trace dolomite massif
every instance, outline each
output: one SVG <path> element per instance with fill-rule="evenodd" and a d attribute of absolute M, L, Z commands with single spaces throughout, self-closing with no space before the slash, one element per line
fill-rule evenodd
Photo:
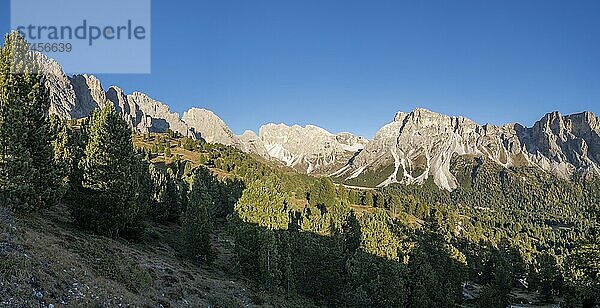
<path fill-rule="evenodd" d="M 52 102 L 50 112 L 64 119 L 76 119 L 88 117 L 94 109 L 112 105 L 119 111 L 133 129 L 141 133 L 163 132 L 170 129 L 183 135 L 197 139 L 201 138 L 208 142 L 233 146 L 246 152 L 255 154 L 266 159 L 273 159 L 299 171 L 308 173 L 325 174 L 332 172 L 344 166 L 366 143 L 366 139 L 348 133 L 332 134 L 318 127 L 309 125 L 305 127 L 268 124 L 260 128 L 259 135 L 249 130 L 241 135 L 235 135 L 222 119 L 209 110 L 194 107 L 180 115 L 170 109 L 168 105 L 153 99 L 145 94 L 137 92 L 126 94 L 118 86 L 110 86 L 107 91 L 94 75 L 81 75 L 67 76 L 57 62 L 41 54 L 36 54 L 46 77 L 46 85 L 49 89 Z"/>
<path fill-rule="evenodd" d="M 342 182 L 351 183 L 361 178 L 375 174 L 377 181 L 370 186 L 384 186 L 394 183 L 421 184 L 430 179 L 441 189 L 452 190 L 458 186 L 458 182 L 450 170 L 453 157 L 464 155 L 484 157 L 506 167 L 519 166 L 529 166 L 538 167 L 564 178 L 596 176 L 600 174 L 600 119 L 590 112 L 562 116 L 558 111 L 548 114 L 529 128 L 516 123 L 499 126 L 478 124 L 464 117 L 451 117 L 420 108 L 408 113 L 398 112 L 392 122 L 382 127 L 371 140 L 348 133 L 333 134 L 319 127 L 311 125 L 304 126 L 279 124 L 266 124 L 260 128 L 258 134 L 248 130 L 241 135 L 235 135 L 222 119 L 209 110 L 192 107 L 181 116 L 167 105 L 139 92 L 127 94 L 117 86 L 112 86 L 105 90 L 97 78 L 90 75 L 67 76 L 57 62 L 38 53 L 37 58 L 43 68 L 52 101 L 50 112 L 64 119 L 75 119 L 87 117 L 94 109 L 112 105 L 120 112 L 133 129 L 141 133 L 162 132 L 169 129 L 189 137 L 232 146 L 267 159 L 273 160 L 301 172 L 319 175 L 330 175 Z"/>
<path fill-rule="evenodd" d="M 502 126 L 480 125 L 469 119 L 462 117 L 452 117 L 440 114 L 424 109 L 417 109 L 409 113 L 400 112 L 395 115 L 394 121 L 384 126 L 357 156 L 335 175 L 347 180 L 359 177 L 369 172 L 387 172 L 386 177 L 378 186 L 383 186 L 394 183 L 421 184 L 431 178 L 438 187 L 450 190 L 457 188 L 457 181 L 450 171 L 451 160 L 456 156 L 467 155 L 483 157 L 505 167 L 531 166 L 541 168 L 564 178 L 596 176 L 600 174 L 600 119 L 591 112 L 587 112 L 563 116 L 557 112 L 547 114 L 530 128 L 517 124 L 509 124 Z"/>
<path fill-rule="evenodd" d="M 288 126 L 284 124 L 268 124 L 262 126 L 259 131 L 259 137 L 269 156 L 274 158 L 298 170 L 308 173 L 315 173 L 326 174 L 335 172 L 338 169 L 345 166 L 356 153 L 363 149 L 367 142 L 365 138 L 346 133 L 333 134 L 317 126 L 309 125 L 302 127 L 298 125 Z"/>

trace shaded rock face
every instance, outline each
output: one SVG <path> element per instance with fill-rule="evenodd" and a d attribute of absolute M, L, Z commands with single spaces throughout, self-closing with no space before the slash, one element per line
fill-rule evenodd
<path fill-rule="evenodd" d="M 83 75 L 74 75 L 70 80 L 74 90 L 76 105 L 70 113 L 73 118 L 81 118 L 89 116 L 92 110 L 105 107 L 109 104 L 105 93 L 99 80 L 95 76 Z"/>
<path fill-rule="evenodd" d="M 457 188 L 457 180 L 450 172 L 450 162 L 454 155 L 470 155 L 486 157 L 503 166 L 536 166 L 566 178 L 576 175 L 590 176 L 600 174 L 598 167 L 600 162 L 600 121 L 592 112 L 563 116 L 557 112 L 548 114 L 531 128 L 526 128 L 518 124 L 510 124 L 502 126 L 481 125 L 462 117 L 452 117 L 421 109 L 417 109 L 410 113 L 397 113 L 393 122 L 386 125 L 378 131 L 374 138 L 340 175 L 347 179 L 359 176 L 366 170 L 376 170 L 381 166 L 394 165 L 394 171 L 379 187 L 394 183 L 420 184 L 430 178 L 441 188 L 451 190 Z"/>
<path fill-rule="evenodd" d="M 138 127 L 139 123 L 141 123 L 144 118 L 143 114 L 133 100 L 129 99 L 122 89 L 115 86 L 111 86 L 106 93 L 106 98 L 114 105 L 116 110 L 123 115 L 124 119 L 133 127 L 141 131 L 145 129 L 145 127 Z"/>
<path fill-rule="evenodd" d="M 367 141 L 364 138 L 355 136 L 349 133 L 342 133 L 335 135 L 317 126 L 309 125 L 303 127 L 296 125 L 292 126 L 288 126 L 284 124 L 268 124 L 261 127 L 259 131 L 259 136 L 269 156 L 284 163 L 288 166 L 292 167 L 300 171 L 308 173 L 329 174 L 346 165 L 351 158 L 359 151 L 363 149 Z"/>
<path fill-rule="evenodd" d="M 169 107 L 165 104 L 155 100 L 142 93 L 136 92 L 126 96 L 130 106 L 135 108 L 136 114 L 135 121 L 132 126 L 136 127 L 136 130 L 150 132 L 165 132 L 168 128 L 185 136 L 196 138 L 197 136 L 185 122 L 180 118 L 179 114 L 171 111 Z"/>

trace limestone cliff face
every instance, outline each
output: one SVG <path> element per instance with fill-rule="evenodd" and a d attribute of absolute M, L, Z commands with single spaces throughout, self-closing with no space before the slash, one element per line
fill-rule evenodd
<path fill-rule="evenodd" d="M 92 110 L 105 107 L 110 103 L 106 98 L 106 94 L 99 80 L 95 76 L 89 75 L 76 75 L 70 78 L 71 83 L 74 89 L 76 103 L 75 108 L 71 111 L 71 115 L 77 118 L 86 117 L 90 114 Z"/>
<path fill-rule="evenodd" d="M 563 116 L 557 112 L 547 114 L 530 128 L 517 124 L 509 124 L 502 126 L 480 125 L 464 117 L 453 117 L 418 108 L 410 113 L 398 112 L 392 122 L 382 127 L 371 141 L 348 133 L 333 134 L 321 128 L 311 125 L 304 126 L 279 124 L 268 124 L 261 127 L 258 135 L 248 130 L 242 136 L 236 136 L 219 116 L 206 109 L 193 108 L 184 113 L 182 117 L 170 110 L 169 106 L 139 92 L 128 94 L 115 85 L 105 90 L 97 77 L 89 75 L 66 76 L 59 63 L 36 52 L 35 57 L 42 67 L 51 99 L 50 112 L 66 119 L 86 118 L 95 109 L 112 104 L 122 115 L 132 128 L 142 133 L 153 132 L 163 132 L 168 129 L 193 138 L 203 138 L 209 142 L 234 146 L 243 151 L 276 161 L 305 173 L 335 176 L 347 180 L 370 174 L 388 172 L 377 186 L 384 186 L 393 183 L 421 183 L 431 178 L 442 189 L 453 190 L 458 186 L 457 181 L 450 171 L 451 160 L 457 155 L 472 155 L 485 157 L 505 166 L 535 166 L 565 178 L 576 176 L 588 177 L 600 175 L 600 119 L 591 112 Z"/>
<path fill-rule="evenodd" d="M 71 118 L 71 113 L 75 108 L 76 102 L 76 98 L 73 87 L 70 80 L 65 74 L 61 66 L 54 60 L 38 52 L 32 53 L 40 65 L 40 67 L 45 77 L 45 83 L 49 91 L 51 102 L 50 113 L 58 115 L 61 118 Z"/>
<path fill-rule="evenodd" d="M 253 153 L 261 157 L 266 158 L 270 157 L 263 142 L 257 134 L 250 130 L 246 130 L 243 134 L 238 137 L 240 146 L 242 151 L 249 153 Z"/>
<path fill-rule="evenodd" d="M 201 137 L 208 142 L 234 146 L 238 144 L 238 139 L 225 123 L 225 122 L 211 111 L 199 108 L 192 108 L 183 114 L 182 120 L 196 133 Z"/>
<path fill-rule="evenodd" d="M 35 53 L 36 58 L 39 62 L 46 79 L 46 85 L 50 91 L 51 102 L 50 113 L 55 114 L 64 119 L 76 119 L 88 117 L 94 109 L 112 105 L 120 112 L 128 123 L 135 129 L 142 133 L 153 132 L 163 132 L 168 129 L 178 132 L 185 136 L 196 137 L 189 127 L 182 121 L 177 113 L 172 112 L 168 106 L 145 95 L 137 92 L 127 95 L 119 88 L 114 85 L 105 91 L 100 81 L 93 75 L 76 75 L 68 77 L 57 62 L 39 53 Z"/>
<path fill-rule="evenodd" d="M 269 156 L 282 162 L 289 166 L 306 173 L 329 174 L 346 165 L 353 156 L 364 147 L 366 140 L 348 133 L 333 134 L 317 126 L 309 125 L 302 127 L 297 125 L 289 126 L 282 124 L 268 124 L 261 127 L 259 133 L 260 138 Z"/>
<path fill-rule="evenodd" d="M 117 111 L 122 114 L 125 120 L 134 128 L 140 131 L 145 133 L 149 131 L 148 127 L 145 124 L 144 114 L 139 110 L 139 106 L 131 99 L 130 100 L 123 90 L 116 86 L 110 86 L 106 93 L 107 100 L 111 102 Z"/>
<path fill-rule="evenodd" d="M 393 164 L 395 169 L 390 176 L 378 185 L 383 186 L 393 183 L 422 183 L 431 177 L 439 187 L 449 190 L 455 189 L 458 184 L 455 178 L 450 172 L 450 162 L 454 155 L 467 155 L 484 156 L 504 166 L 536 166 L 564 177 L 576 175 L 599 175 L 600 151 L 600 136 L 599 119 L 592 112 L 563 116 L 557 112 L 548 114 L 529 129 L 518 124 L 510 124 L 502 126 L 481 125 L 462 117 L 452 117 L 440 114 L 424 109 L 417 109 L 410 113 L 397 113 L 393 122 L 384 126 L 375 137 L 341 174 L 348 179 L 359 176 L 368 169 L 375 170 L 382 166 Z"/>
<path fill-rule="evenodd" d="M 127 95 L 127 99 L 130 105 L 134 107 L 138 115 L 135 119 L 142 118 L 137 122 L 133 123 L 136 128 L 141 131 L 156 132 L 163 132 L 170 128 L 173 132 L 178 132 L 184 136 L 197 137 L 197 136 L 188 125 L 180 118 L 179 114 L 171 111 L 168 105 L 151 98 L 145 94 L 138 92 L 134 92 L 133 94 Z"/>

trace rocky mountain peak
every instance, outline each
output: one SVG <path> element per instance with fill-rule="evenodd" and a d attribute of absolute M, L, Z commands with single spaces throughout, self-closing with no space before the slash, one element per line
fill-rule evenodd
<path fill-rule="evenodd" d="M 195 133 L 200 135 L 200 137 L 211 143 L 219 143 L 227 145 L 236 145 L 236 137 L 232 131 L 228 127 L 223 120 L 216 115 L 212 111 L 200 108 L 192 108 L 184 113 L 182 119 Z"/>
<path fill-rule="evenodd" d="M 130 105 L 126 95 L 122 89 L 116 86 L 110 86 L 106 93 L 106 99 L 114 104 L 118 111 L 119 111 L 123 114 L 134 115 L 137 113 L 135 112 L 136 106 L 134 105 Z"/>
<path fill-rule="evenodd" d="M 239 147 L 244 152 L 256 154 L 264 158 L 268 158 L 270 157 L 266 149 L 264 144 L 258 135 L 254 132 L 250 130 L 246 130 L 243 134 L 238 137 L 238 141 Z"/>
<path fill-rule="evenodd" d="M 94 109 L 101 108 L 111 104 L 120 112 L 131 127 L 143 133 L 152 132 L 163 132 L 168 128 L 180 133 L 185 136 L 195 137 L 186 124 L 181 121 L 178 114 L 171 112 L 168 106 L 154 100 L 142 93 L 134 93 L 128 96 L 118 87 L 112 86 L 105 92 L 100 81 L 96 76 L 84 74 L 68 77 L 57 62 L 38 52 L 33 52 L 34 57 L 39 63 L 46 80 L 46 86 L 50 91 L 51 106 L 49 112 L 65 119 L 78 119 L 88 117 Z"/>
<path fill-rule="evenodd" d="M 565 116 L 565 119 L 574 130 L 586 130 L 593 131 L 600 134 L 600 118 L 592 112 L 584 112 Z"/>
<path fill-rule="evenodd" d="M 408 115 L 408 113 L 399 111 L 399 112 L 396 113 L 394 118 L 394 122 L 403 122 Z"/>
<path fill-rule="evenodd" d="M 128 109 L 136 114 L 127 115 L 132 121 L 132 126 L 137 128 L 138 131 L 145 132 L 163 132 L 169 129 L 184 136 L 195 138 L 198 137 L 180 117 L 178 113 L 172 111 L 168 105 L 153 99 L 144 93 L 138 92 L 134 92 L 126 97 L 129 107 L 124 105 L 123 111 Z M 113 102 L 116 106 L 119 102 Z M 118 93 L 117 88 L 114 92 Z"/>
<path fill-rule="evenodd" d="M 245 130 L 244 133 L 239 137 L 243 137 L 249 139 L 259 139 L 259 137 L 254 131 L 250 130 Z"/>
<path fill-rule="evenodd" d="M 478 124 L 467 118 L 460 116 L 449 116 L 426 109 L 422 108 L 417 108 L 408 114 L 404 120 L 405 124 L 410 126 L 410 127 L 423 129 L 433 127 L 459 130 L 462 129 L 474 129 Z"/>
<path fill-rule="evenodd" d="M 564 116 L 557 112 L 548 113 L 530 129 L 516 123 L 500 126 L 486 125 L 482 126 L 471 120 L 463 117 L 451 117 L 420 108 L 408 114 L 400 112 L 396 114 L 394 121 L 382 127 L 364 149 L 339 175 L 349 181 L 367 174 L 377 179 L 375 185 L 384 186 L 396 182 L 412 184 L 422 183 L 431 177 L 439 187 L 449 190 L 455 189 L 458 183 L 450 171 L 451 160 L 457 155 L 482 156 L 504 166 L 536 166 L 567 178 L 578 175 L 598 174 L 600 162 L 600 127 L 598 118 L 592 112 Z"/>
<path fill-rule="evenodd" d="M 345 165 L 350 158 L 354 156 L 356 152 L 361 150 L 366 142 L 364 138 L 355 136 L 349 133 L 333 134 L 323 128 L 313 125 L 307 125 L 303 127 L 299 125 L 295 125 L 289 126 L 285 124 L 276 124 L 270 123 L 262 126 L 259 130 L 259 136 L 269 156 L 282 162 L 289 166 L 306 173 L 314 173 L 327 174 Z"/>
<path fill-rule="evenodd" d="M 108 103 L 106 98 L 106 94 L 103 89 L 100 81 L 95 76 L 86 74 L 82 75 L 75 75 L 70 78 L 71 83 L 74 90 L 76 104 L 70 114 L 75 118 L 83 118 L 89 116 L 92 110 L 105 107 Z"/>
<path fill-rule="evenodd" d="M 63 118 L 71 118 L 71 111 L 75 108 L 76 100 L 73 87 L 69 79 L 65 74 L 61 66 L 55 60 L 50 58 L 39 52 L 33 52 L 34 59 L 39 63 L 41 70 L 45 77 L 45 84 L 49 91 L 51 106 L 49 112 Z"/>
<path fill-rule="evenodd" d="M 367 143 L 369 143 L 367 139 L 361 136 L 357 136 L 351 133 L 347 132 L 342 132 L 335 135 L 336 140 L 340 143 L 345 150 L 355 152 L 362 150 Z"/>
<path fill-rule="evenodd" d="M 112 104 L 133 128 L 140 132 L 164 132 L 167 128 L 193 138 L 204 138 L 207 142 L 231 145 L 244 151 L 277 160 L 302 172 L 335 175 L 347 181 L 367 175 L 375 180 L 374 186 L 383 186 L 393 183 L 420 184 L 431 178 L 441 188 L 451 190 L 457 188 L 458 182 L 449 170 L 453 157 L 465 155 L 484 157 L 506 167 L 515 166 L 535 166 L 567 178 L 575 176 L 596 176 L 600 174 L 600 120 L 594 113 L 586 112 L 563 116 L 558 112 L 549 113 L 530 128 L 517 124 L 508 124 L 503 126 L 481 125 L 467 118 L 444 115 L 420 107 L 408 113 L 402 112 L 396 113 L 392 122 L 383 126 L 371 141 L 349 133 L 333 134 L 315 125 L 305 125 L 266 124 L 261 127 L 258 135 L 248 130 L 237 137 L 218 116 L 206 109 L 192 108 L 180 116 L 165 104 L 139 92 L 127 94 L 117 86 L 111 86 L 105 91 L 97 77 L 90 75 L 66 76 L 59 64 L 43 55 L 36 52 L 35 56 L 44 73 L 51 98 L 50 112 L 62 118 L 73 119 L 87 117 L 95 109 Z"/>
<path fill-rule="evenodd" d="M 555 134 L 559 135 L 563 135 L 565 129 L 565 125 L 563 116 L 558 111 L 554 111 L 545 115 L 541 120 L 537 122 L 535 126 L 536 130 Z"/>

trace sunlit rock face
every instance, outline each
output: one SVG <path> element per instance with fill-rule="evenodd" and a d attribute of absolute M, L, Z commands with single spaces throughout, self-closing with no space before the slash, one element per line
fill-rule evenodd
<path fill-rule="evenodd" d="M 192 108 L 184 113 L 182 119 L 194 132 L 208 142 L 213 143 L 218 143 L 228 145 L 236 145 L 238 142 L 237 137 L 229 128 L 222 119 L 221 119 L 211 111 L 199 108 Z"/>
<path fill-rule="evenodd" d="M 309 125 L 302 127 L 298 125 L 289 126 L 284 124 L 266 124 L 259 129 L 259 136 L 269 156 L 278 160 L 291 167 L 301 172 L 319 174 L 328 174 L 333 172 L 346 165 L 351 158 L 358 152 L 363 149 L 367 141 L 366 139 L 346 133 L 333 134 L 317 126 Z"/>
<path fill-rule="evenodd" d="M 76 119 L 88 117 L 94 109 L 112 105 L 134 129 L 141 133 L 154 132 L 163 132 L 168 129 L 193 138 L 203 138 L 208 142 L 225 144 L 293 168 L 304 173 L 335 176 L 343 180 L 351 180 L 367 173 L 388 172 L 375 186 L 384 186 L 394 183 L 420 184 L 431 178 L 441 189 L 455 190 L 459 184 L 449 169 L 452 159 L 458 155 L 469 155 L 485 157 L 505 167 L 518 166 L 535 166 L 565 178 L 596 176 L 600 174 L 600 120 L 595 114 L 588 112 L 563 116 L 557 112 L 547 114 L 530 128 L 517 124 L 509 124 L 502 126 L 480 125 L 469 119 L 444 115 L 420 108 L 408 113 L 398 112 L 392 122 L 382 127 L 370 141 L 349 133 L 333 134 L 319 127 L 311 125 L 304 126 L 279 124 L 267 124 L 261 127 L 258 134 L 248 131 L 239 136 L 235 135 L 222 119 L 209 110 L 193 108 L 185 112 L 182 117 L 167 105 L 139 92 L 127 94 L 117 86 L 112 86 L 105 90 L 99 80 L 91 75 L 66 76 L 60 65 L 55 61 L 39 53 L 34 53 L 35 59 L 40 63 L 51 100 L 50 112 L 64 119 Z"/>
<path fill-rule="evenodd" d="M 503 166 L 536 166 L 566 178 L 576 175 L 585 176 L 599 175 L 600 151 L 600 128 L 598 117 L 589 112 L 564 116 L 557 112 L 547 114 L 530 129 L 517 124 L 509 124 L 502 126 L 480 125 L 471 120 L 461 117 L 453 117 L 440 114 L 424 109 L 417 109 L 409 113 L 398 112 L 393 121 L 383 127 L 340 175 L 349 179 L 359 176 L 368 170 L 377 170 L 386 165 L 394 165 L 394 170 L 388 178 L 378 185 L 383 186 L 393 183 L 421 184 L 431 177 L 440 188 L 454 190 L 458 184 L 456 178 L 450 173 L 450 162 L 455 155 L 466 155 L 483 156 Z"/>

